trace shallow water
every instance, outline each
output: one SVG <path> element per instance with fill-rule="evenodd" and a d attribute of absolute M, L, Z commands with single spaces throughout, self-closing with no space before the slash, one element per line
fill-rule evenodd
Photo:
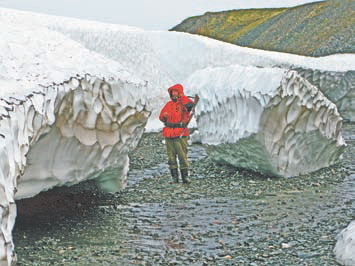
<path fill-rule="evenodd" d="M 242 170 L 234 175 L 235 170 L 206 161 L 205 154 L 201 146 L 195 145 L 191 146 L 193 183 L 189 186 L 178 184 L 171 184 L 167 168 L 160 156 L 165 150 L 156 137 L 142 141 L 136 152 L 132 154 L 132 166 L 129 176 L 129 186 L 123 193 L 105 194 L 97 192 L 90 182 L 69 188 L 60 188 L 41 194 L 34 198 L 18 202 L 19 213 L 14 231 L 14 239 L 20 265 L 224 265 L 337 265 L 332 250 L 335 244 L 336 234 L 354 218 L 355 202 L 355 166 L 354 153 L 355 129 L 354 125 L 346 125 L 344 135 L 349 143 L 342 165 L 292 180 L 264 178 Z M 158 159 L 144 156 L 151 153 L 151 146 L 155 147 Z"/>

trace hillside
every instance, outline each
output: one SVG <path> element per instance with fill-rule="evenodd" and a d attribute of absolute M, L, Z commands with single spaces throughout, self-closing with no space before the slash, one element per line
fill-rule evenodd
<path fill-rule="evenodd" d="M 355 24 L 355 0 L 332 0 L 325 2 L 317 2 L 290 8 L 234 10 L 213 13 L 209 12 L 201 16 L 192 17 L 188 18 L 170 30 L 179 31 L 202 35 L 239 45 L 261 49 L 305 55 L 314 56 L 322 56 L 337 53 L 355 53 L 355 36 L 354 32 Z"/>

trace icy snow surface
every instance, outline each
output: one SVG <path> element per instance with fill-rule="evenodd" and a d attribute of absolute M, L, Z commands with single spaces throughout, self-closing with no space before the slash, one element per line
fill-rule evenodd
<path fill-rule="evenodd" d="M 291 176 L 315 170 L 333 163 L 337 160 L 344 146 L 340 131 L 342 120 L 335 106 L 316 88 L 330 92 L 328 97 L 340 106 L 345 115 L 354 114 L 352 73 L 355 68 L 355 55 L 337 55 L 320 58 L 312 58 L 240 47 L 199 36 L 184 33 L 156 31 L 150 32 L 131 27 L 43 15 L 0 8 L 0 185 L 2 189 L 1 211 L 0 261 L 9 263 L 14 260 L 11 232 L 16 214 L 14 198 L 29 197 L 57 185 L 71 185 L 89 178 L 96 178 L 104 171 L 116 170 L 117 179 L 98 180 L 102 187 L 108 190 L 124 189 L 129 162 L 127 154 L 137 144 L 145 125 L 147 130 L 158 130 L 162 126 L 156 116 L 168 98 L 167 88 L 175 83 L 183 83 L 188 94 L 200 93 L 201 101 L 197 109 L 197 122 L 202 142 L 208 145 L 210 154 L 214 159 L 276 175 Z"/>
<path fill-rule="evenodd" d="M 210 68 L 199 71 L 192 75 L 188 81 L 201 97 L 201 102 L 197 112 L 197 121 L 201 143 L 208 145 L 208 153 L 217 162 L 226 163 L 271 175 L 276 175 L 289 177 L 310 172 L 335 163 L 345 147 L 340 131 L 342 120 L 338 113 L 336 106 L 324 97 L 322 93 L 294 71 L 285 72 L 285 70 L 279 69 L 233 66 L 224 68 Z M 212 81 L 202 82 L 211 76 L 216 78 Z"/>
<path fill-rule="evenodd" d="M 347 78 L 341 84 L 342 88 L 340 96 L 330 93 L 330 96 L 336 96 L 338 100 L 348 96 L 353 103 L 355 96 L 350 93 L 353 89 L 353 72 L 355 68 L 355 55 L 351 54 L 332 55 L 327 57 L 315 58 L 294 55 L 283 53 L 271 52 L 242 47 L 210 39 L 205 37 L 178 32 L 154 31 L 144 31 L 137 28 L 89 21 L 36 14 L 31 12 L 17 11 L 2 8 L 0 12 L 0 19 L 20 25 L 30 21 L 32 25 L 39 25 L 60 32 L 83 45 L 90 50 L 100 53 L 111 59 L 119 61 L 126 70 L 134 72 L 134 75 L 148 82 L 149 91 L 157 106 L 168 99 L 161 95 L 162 90 L 173 83 L 183 83 L 187 88 L 191 87 L 185 80 L 195 71 L 209 67 L 222 67 L 236 64 L 244 66 L 271 67 L 278 67 L 286 69 L 296 68 L 300 70 L 304 70 L 306 75 L 316 83 L 325 83 L 329 87 L 339 82 L 339 77 L 333 75 L 341 73 Z M 147 129 L 156 130 L 161 127 L 161 123 L 157 120 L 155 111 L 148 123 Z M 352 113 L 355 113 L 355 104 L 348 103 L 344 108 L 350 108 Z"/>
<path fill-rule="evenodd" d="M 101 177 L 96 181 L 105 190 L 116 191 L 125 187 L 129 161 L 128 152 L 135 147 L 142 134 L 150 113 L 146 108 L 144 95 L 146 90 L 145 83 L 124 70 L 119 63 L 88 50 L 78 43 L 57 32 L 51 31 L 44 27 L 21 24 L 21 26 L 0 21 L 0 165 L 1 209 L 0 265 L 10 264 L 14 259 L 11 233 L 16 214 L 15 199 L 30 197 L 57 185 L 71 185 L 89 178 Z M 105 179 L 99 174 L 109 170 L 117 174 Z"/>

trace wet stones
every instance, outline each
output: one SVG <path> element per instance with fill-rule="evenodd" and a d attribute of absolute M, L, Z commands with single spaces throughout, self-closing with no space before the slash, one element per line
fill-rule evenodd
<path fill-rule="evenodd" d="M 92 200 L 88 200 L 89 193 L 83 195 L 81 210 L 87 210 L 81 215 L 65 215 L 59 226 L 42 227 L 32 224 L 29 230 L 21 226 L 21 221 L 28 220 L 19 213 L 19 227 L 15 228 L 15 239 L 18 249 L 19 263 L 24 264 L 31 258 L 35 261 L 40 258 L 43 263 L 61 264 L 63 260 L 67 265 L 90 264 L 109 264 L 113 262 L 128 265 L 133 263 L 144 265 L 159 265 L 173 263 L 180 265 L 297 265 L 337 264 L 332 252 L 337 231 L 352 219 L 353 206 L 348 204 L 349 198 L 342 198 L 345 193 L 351 197 L 346 188 L 351 185 L 342 186 L 344 180 L 349 174 L 344 165 L 338 165 L 303 176 L 290 179 L 278 178 L 268 178 L 257 173 L 215 163 L 206 157 L 192 162 L 191 169 L 194 174 L 190 186 L 168 184 L 170 180 L 168 172 L 151 178 L 141 179 L 127 187 L 124 192 L 113 194 L 103 194 L 95 190 Z M 145 170 L 153 169 L 158 173 L 156 166 L 160 164 L 165 155 L 165 147 L 161 142 L 161 134 L 144 134 L 138 147 L 130 153 L 133 169 L 137 175 L 144 176 Z M 65 189 L 76 195 L 79 194 L 85 183 Z M 36 249 L 32 244 L 34 239 L 44 238 L 45 242 L 35 242 L 39 245 L 47 245 L 46 249 Z M 63 201 L 57 206 L 53 203 L 51 209 L 56 213 L 63 208 Z M 69 203 L 71 196 L 58 192 L 63 198 L 67 198 Z M 49 235 L 57 241 L 47 241 Z M 75 200 L 80 202 L 80 197 L 75 195 Z M 148 147 L 155 147 L 154 154 Z M 345 150 L 345 156 L 349 155 L 350 150 Z M 90 208 L 83 206 L 90 202 Z M 47 214 L 50 221 L 51 210 Z M 64 250 L 64 254 L 59 254 L 59 250 Z M 196 149 L 192 144 L 190 151 Z M 311 186 L 317 183 L 321 186 Z"/>

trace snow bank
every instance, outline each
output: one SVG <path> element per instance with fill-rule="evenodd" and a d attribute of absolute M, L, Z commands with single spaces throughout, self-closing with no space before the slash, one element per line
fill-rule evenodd
<path fill-rule="evenodd" d="M 343 151 L 345 144 L 340 132 L 342 121 L 335 105 L 325 98 L 322 93 L 294 71 L 286 72 L 281 69 L 232 66 L 225 68 L 210 68 L 199 71 L 190 77 L 189 81 L 201 96 L 200 106 L 197 110 L 197 122 L 201 143 L 209 146 L 207 150 L 210 157 L 218 162 L 231 164 L 237 167 L 242 167 L 266 174 L 289 177 L 307 173 L 335 163 Z"/>
<path fill-rule="evenodd" d="M 92 29 L 74 25 L 66 26 L 56 25 L 52 27 L 82 44 L 89 49 L 95 51 L 118 61 L 128 69 L 136 69 L 135 74 L 144 80 L 150 81 L 148 85 L 154 105 L 152 107 L 153 113 L 148 123 L 147 130 L 159 130 L 162 124 L 156 119 L 158 112 L 155 106 L 162 106 L 166 100 L 162 95 L 163 91 L 172 84 L 182 83 L 193 92 L 193 86 L 188 82 L 190 75 L 199 70 L 211 67 L 226 67 L 237 64 L 241 66 L 252 66 L 266 68 L 296 69 L 312 82 L 328 96 L 330 100 L 338 104 L 347 119 L 355 122 L 355 116 L 351 115 L 355 112 L 354 83 L 355 55 L 349 55 L 345 58 L 343 55 L 314 58 L 274 52 L 265 51 L 241 47 L 200 36 L 177 32 L 157 32 L 131 31 L 123 33 L 117 29 L 108 31 L 101 28 L 92 32 Z M 339 76 L 346 77 L 343 82 L 339 82 Z M 114 46 L 108 47 L 108 42 Z"/>
<path fill-rule="evenodd" d="M 0 187 L 2 191 L 0 199 L 0 220 L 1 224 L 0 245 L 0 265 L 10 265 L 14 259 L 14 250 L 11 234 L 16 214 L 15 199 L 30 197 L 40 192 L 58 185 L 71 185 L 90 178 L 95 178 L 102 188 L 109 191 L 116 191 L 125 187 L 129 161 L 128 152 L 135 147 L 142 134 L 150 113 L 146 107 L 144 93 L 146 84 L 125 71 L 120 64 L 90 51 L 59 33 L 38 27 L 19 26 L 0 22 L 0 59 L 1 63 L 0 68 Z M 105 171 L 113 171 L 117 174 L 108 179 L 100 173 Z"/>
<path fill-rule="evenodd" d="M 337 235 L 338 240 L 334 249 L 334 252 L 337 259 L 340 264 L 347 266 L 351 266 L 355 265 L 355 221 L 354 221 L 349 224 L 349 226 L 341 231 L 338 236 Z"/>
<path fill-rule="evenodd" d="M 171 84 L 182 83 L 193 92 L 193 87 L 187 81 L 190 75 L 199 70 L 209 67 L 225 67 L 237 64 L 243 66 L 253 66 L 266 68 L 275 67 L 281 68 L 286 70 L 294 68 L 321 72 L 323 77 L 327 79 L 326 87 L 332 86 L 342 91 L 351 91 L 352 87 L 328 78 L 327 72 L 343 75 L 355 70 L 355 54 L 344 54 L 315 58 L 275 52 L 266 51 L 242 47 L 200 36 L 179 32 L 153 31 L 144 31 L 137 28 L 76 19 L 36 14 L 29 12 L 0 8 L 0 20 L 10 21 L 19 25 L 30 22 L 32 25 L 36 25 L 60 32 L 73 40 L 77 41 L 87 48 L 119 62 L 124 68 L 143 80 L 148 81 L 149 97 L 149 102 L 155 103 L 151 106 L 153 112 L 147 126 L 147 130 L 160 130 L 161 124 L 157 118 L 158 110 L 168 98 L 164 93 Z M 350 103 L 355 102 L 355 96 L 351 92 L 346 97 Z M 334 95 L 325 93 L 331 101 L 336 102 L 332 97 Z M 349 107 L 353 113 L 354 104 L 350 104 L 343 110 Z M 325 82 L 319 82 L 319 88 L 323 90 L 322 86 Z M 339 86 L 348 86 L 344 88 Z"/>

